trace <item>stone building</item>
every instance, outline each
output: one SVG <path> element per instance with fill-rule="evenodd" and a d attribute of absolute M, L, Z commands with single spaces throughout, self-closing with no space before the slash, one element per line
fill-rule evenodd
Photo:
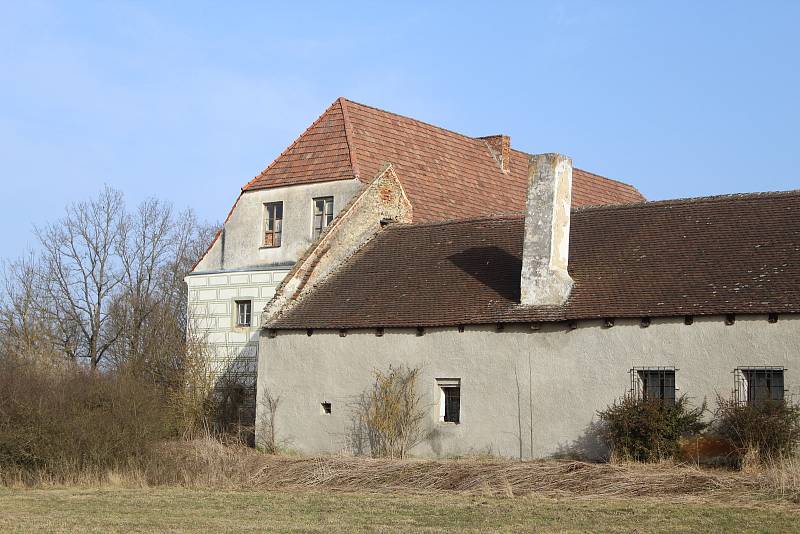
<path fill-rule="evenodd" d="M 390 162 L 296 263 L 264 311 L 259 347 L 258 397 L 280 396 L 280 408 L 274 415 L 277 439 L 308 454 L 353 451 L 352 401 L 373 382 L 373 371 L 403 364 L 421 368 L 420 385 L 426 413 L 424 438 L 411 452 L 419 456 L 440 456 L 488 453 L 506 456 L 544 457 L 576 450 L 589 455 L 602 453 L 588 438 L 597 411 L 627 393 L 670 401 L 683 394 L 698 404 L 705 398 L 713 409 L 717 394 L 752 403 L 800 394 L 800 191 L 725 196 L 589 207 L 581 201 L 580 178 L 568 158 L 554 154 L 512 159 L 512 171 L 526 175 L 525 211 L 522 198 L 510 198 L 506 215 L 489 215 L 502 207 L 462 210 L 441 201 L 448 211 L 432 218 L 433 207 L 420 210 L 399 166 Z M 257 433 L 268 414 L 259 403 Z"/>
<path fill-rule="evenodd" d="M 216 375 L 242 384 L 254 392 L 257 359 L 261 358 L 259 340 L 259 315 L 291 270 L 306 272 L 313 281 L 324 275 L 322 267 L 308 264 L 308 252 L 347 211 L 360 210 L 407 223 L 427 223 L 459 218 L 484 216 L 521 210 L 525 208 L 528 155 L 511 147 L 509 136 L 469 137 L 339 97 L 326 111 L 261 173 L 245 185 L 208 251 L 187 277 L 190 307 L 190 323 L 207 338 Z M 572 202 L 576 207 L 642 201 L 643 197 L 631 186 L 575 168 L 573 176 Z M 373 234 L 370 225 L 352 231 L 365 241 Z M 295 291 L 303 292 L 309 280 L 294 276 Z"/>

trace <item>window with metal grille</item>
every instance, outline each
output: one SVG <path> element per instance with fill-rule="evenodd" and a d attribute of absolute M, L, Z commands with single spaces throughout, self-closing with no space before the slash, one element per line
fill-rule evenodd
<path fill-rule="evenodd" d="M 437 385 L 440 391 L 440 403 L 439 420 L 442 422 L 460 424 L 460 379 L 437 379 Z"/>
<path fill-rule="evenodd" d="M 667 404 L 675 404 L 676 392 L 675 377 L 677 369 L 669 367 L 654 367 L 652 368 L 634 368 L 630 370 L 631 378 L 631 392 L 638 398 L 657 400 Z"/>
<path fill-rule="evenodd" d="M 320 236 L 322 232 L 333 221 L 333 197 L 322 197 L 313 199 L 314 204 L 313 225 L 313 238 L 316 239 Z"/>
<path fill-rule="evenodd" d="M 236 323 L 237 327 L 247 327 L 251 326 L 251 315 L 252 303 L 249 299 L 245 301 L 236 301 Z"/>
<path fill-rule="evenodd" d="M 786 368 L 763 366 L 759 367 L 736 368 L 734 372 L 735 382 L 735 395 L 738 402 L 750 405 L 758 405 L 768 401 L 777 402 L 785 400 L 784 372 Z"/>
<path fill-rule="evenodd" d="M 283 202 L 265 203 L 264 238 L 263 246 L 268 247 L 281 247 L 283 207 Z"/>

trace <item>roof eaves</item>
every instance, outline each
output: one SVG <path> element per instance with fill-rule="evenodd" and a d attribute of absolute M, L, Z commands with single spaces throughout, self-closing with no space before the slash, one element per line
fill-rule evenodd
<path fill-rule="evenodd" d="M 709 196 L 693 197 L 688 197 L 672 199 L 658 200 L 646 200 L 639 202 L 620 204 L 596 205 L 577 207 L 572 208 L 572 212 L 581 212 L 636 209 L 642 207 L 668 207 L 692 204 L 715 203 L 729 201 L 790 196 L 800 196 L 800 189 L 793 190 L 762 192 L 736 193 Z"/>

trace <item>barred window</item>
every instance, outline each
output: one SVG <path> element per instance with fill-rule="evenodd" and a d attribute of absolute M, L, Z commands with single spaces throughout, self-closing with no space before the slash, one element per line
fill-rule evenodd
<path fill-rule="evenodd" d="M 440 401 L 439 418 L 440 422 L 453 423 L 457 424 L 460 423 L 460 379 L 456 378 L 454 379 L 436 379 L 437 385 L 440 391 Z"/>
<path fill-rule="evenodd" d="M 313 199 L 314 204 L 313 221 L 313 239 L 318 239 L 323 230 L 329 226 L 333 219 L 333 197 L 322 197 Z"/>
<path fill-rule="evenodd" d="M 236 323 L 237 327 L 247 327 L 251 326 L 251 319 L 252 301 L 248 300 L 244 301 L 236 301 Z"/>
<path fill-rule="evenodd" d="M 771 401 L 776 402 L 783 401 L 785 397 L 784 374 L 785 369 L 781 367 L 772 367 L 765 366 L 761 367 L 738 368 L 734 371 L 735 379 L 735 394 L 737 401 L 743 404 L 756 405 Z"/>
<path fill-rule="evenodd" d="M 653 368 L 634 368 L 630 370 L 631 378 L 631 392 L 638 398 L 657 400 L 667 404 L 675 404 L 676 392 L 675 377 L 677 369 L 670 367 L 655 367 Z"/>
<path fill-rule="evenodd" d="M 264 238 L 263 246 L 267 247 L 281 247 L 282 228 L 283 202 L 265 203 Z"/>

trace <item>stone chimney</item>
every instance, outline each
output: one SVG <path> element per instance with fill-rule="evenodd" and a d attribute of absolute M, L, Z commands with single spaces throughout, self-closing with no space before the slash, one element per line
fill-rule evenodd
<path fill-rule="evenodd" d="M 572 162 L 570 158 L 556 153 L 531 155 L 529 160 L 528 177 L 527 210 L 525 220 L 521 281 L 521 304 L 526 306 L 561 305 L 568 299 L 573 283 L 567 269 L 569 242 L 572 176 Z"/>
<path fill-rule="evenodd" d="M 479 138 L 485 142 L 500 169 L 505 173 L 510 172 L 510 137 L 505 135 L 493 135 Z"/>

